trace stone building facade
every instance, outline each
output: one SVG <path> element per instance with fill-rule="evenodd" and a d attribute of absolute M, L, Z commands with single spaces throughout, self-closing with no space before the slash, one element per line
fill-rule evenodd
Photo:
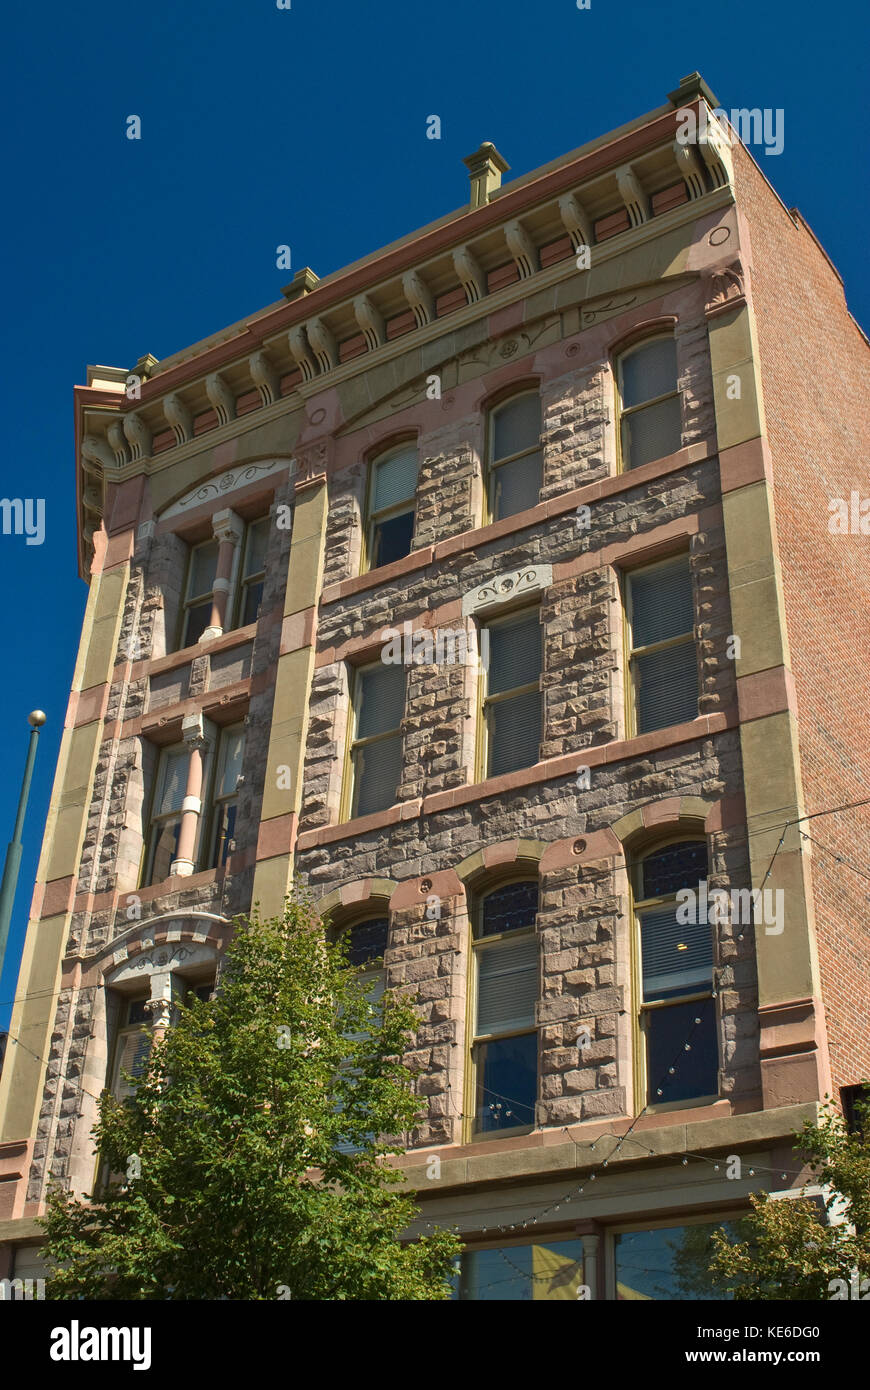
<path fill-rule="evenodd" d="M 298 874 L 335 931 L 362 931 L 388 986 L 410 991 L 421 1016 L 407 1059 L 422 1101 L 403 1164 L 426 1225 L 444 1221 L 464 1234 L 463 1297 L 698 1297 L 673 1256 L 699 1228 L 740 1215 L 752 1190 L 800 1187 L 790 1136 L 823 1102 L 869 1074 L 867 901 L 858 872 L 870 849 L 866 791 L 870 746 L 853 697 L 867 660 L 867 532 L 834 533 L 830 499 L 862 492 L 858 429 L 841 428 L 842 408 L 860 411 L 865 346 L 830 264 L 799 215 L 784 208 L 746 149 L 711 120 L 706 143 L 681 145 L 679 113 L 717 104 L 695 73 L 659 109 L 509 184 L 492 145 L 469 157 L 470 204 L 324 280 L 301 270 L 278 304 L 172 357 L 126 369 L 93 367 L 76 395 L 81 570 L 90 592 L 0 1090 L 0 1246 L 8 1268 L 30 1269 L 48 1181 L 91 1190 L 96 1097 L 133 1055 L 143 1021 L 166 1028 L 179 992 L 212 987 L 235 912 L 275 912 Z M 690 887 L 703 902 L 694 921 L 676 916 L 675 894 Z M 731 909 L 706 915 L 718 889 Z"/>

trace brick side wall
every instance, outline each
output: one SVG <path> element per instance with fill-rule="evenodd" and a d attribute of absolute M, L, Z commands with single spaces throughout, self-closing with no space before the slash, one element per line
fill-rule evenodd
<path fill-rule="evenodd" d="M 792 668 L 796 683 L 803 784 L 808 814 L 870 797 L 870 721 L 867 716 L 867 665 L 870 652 L 870 534 L 831 534 L 829 499 L 870 498 L 870 469 L 867 462 L 868 416 L 867 343 L 849 315 L 841 281 L 805 224 L 783 208 L 742 146 L 734 159 L 738 199 L 749 224 L 753 258 L 751 286 L 758 331 L 766 421 L 773 463 L 775 501 Z M 817 843 L 812 846 L 816 926 L 835 1087 L 870 1076 L 870 862 L 870 806 L 813 820 L 803 827 Z"/>

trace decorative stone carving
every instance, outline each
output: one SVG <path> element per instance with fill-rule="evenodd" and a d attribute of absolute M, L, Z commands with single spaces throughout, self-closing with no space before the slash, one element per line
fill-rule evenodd
<path fill-rule="evenodd" d="M 163 413 L 175 436 L 176 445 L 182 444 L 193 438 L 193 417 L 191 411 L 178 393 L 171 393 L 163 399 Z"/>
<path fill-rule="evenodd" d="M 628 212 L 631 226 L 636 227 L 647 221 L 649 217 L 649 204 L 639 180 L 630 165 L 625 165 L 615 171 L 615 175 L 619 192 Z"/>
<path fill-rule="evenodd" d="M 454 250 L 453 257 L 454 267 L 465 291 L 468 304 L 478 302 L 486 295 L 486 286 L 485 277 L 479 264 L 468 246 L 460 246 Z"/>
<path fill-rule="evenodd" d="M 249 360 L 249 370 L 252 378 L 258 390 L 263 405 L 268 406 L 280 398 L 279 376 L 275 368 L 264 352 L 261 350 L 253 353 Z"/>
<path fill-rule="evenodd" d="M 703 196 L 706 191 L 703 168 L 694 147 L 675 139 L 673 149 L 678 169 L 686 185 L 689 197 L 692 200 Z"/>
<path fill-rule="evenodd" d="M 300 369 L 303 381 L 311 381 L 317 375 L 317 367 L 309 349 L 308 340 L 303 325 L 296 325 L 288 331 L 288 342 L 292 356 Z"/>
<path fill-rule="evenodd" d="M 110 422 L 107 429 L 107 436 L 114 455 L 114 460 L 117 467 L 122 467 L 128 460 L 128 451 L 122 423 L 120 419 L 115 419 Z"/>
<path fill-rule="evenodd" d="M 334 368 L 338 360 L 338 352 L 335 338 L 332 332 L 321 318 L 315 318 L 307 324 L 308 339 L 314 351 L 320 371 L 325 373 Z"/>
<path fill-rule="evenodd" d="M 709 319 L 738 305 L 745 302 L 745 276 L 742 264 L 739 259 L 730 264 L 704 276 L 705 290 L 705 317 Z"/>
<path fill-rule="evenodd" d="M 88 434 L 82 439 L 81 450 L 83 457 L 94 464 L 98 464 L 101 469 L 107 469 L 111 470 L 114 466 L 115 461 L 113 453 L 105 439 L 98 436 Z M 99 472 L 95 470 L 87 470 L 95 473 L 99 477 Z"/>
<path fill-rule="evenodd" d="M 219 373 L 215 372 L 206 377 L 205 387 L 208 398 L 217 416 L 219 426 L 226 425 L 235 418 L 235 398 L 227 383 Z"/>
<path fill-rule="evenodd" d="M 152 434 L 142 418 L 137 412 L 127 412 L 123 418 L 123 426 L 126 437 L 131 447 L 131 457 L 133 461 L 138 461 L 150 456 L 152 444 Z"/>
<path fill-rule="evenodd" d="M 196 748 L 203 750 L 210 746 L 211 740 L 209 728 L 209 721 L 206 721 L 201 711 L 195 711 L 182 716 L 182 739 L 187 748 Z"/>
<path fill-rule="evenodd" d="M 364 335 L 368 349 L 372 351 L 383 344 L 385 340 L 385 327 L 383 315 L 367 294 L 362 294 L 354 300 L 354 311 L 357 322 Z"/>
<path fill-rule="evenodd" d="M 476 586 L 462 596 L 462 615 L 466 616 L 497 608 L 519 597 L 542 592 L 552 584 L 552 564 L 538 564 L 500 575 L 482 585 Z"/>
<path fill-rule="evenodd" d="M 240 543 L 244 534 L 244 524 L 240 517 L 230 508 L 224 508 L 213 515 L 212 522 L 213 536 L 220 542 L 226 541 L 236 545 Z"/>
<path fill-rule="evenodd" d="M 402 280 L 402 291 L 414 314 L 417 327 L 423 327 L 433 320 L 435 316 L 435 309 L 434 298 L 430 289 L 417 270 L 411 270 L 404 274 Z"/>
<path fill-rule="evenodd" d="M 314 478 L 325 474 L 331 451 L 331 440 L 327 438 L 315 441 L 307 445 L 297 448 L 295 458 L 297 469 L 297 486 L 309 482 Z"/>
<path fill-rule="evenodd" d="M 590 246 L 593 241 L 592 223 L 574 193 L 568 193 L 559 199 L 558 208 L 564 226 L 571 240 L 573 248 L 576 252 L 583 246 Z"/>
<path fill-rule="evenodd" d="M 536 272 L 539 268 L 539 259 L 538 252 L 528 233 L 519 220 L 516 219 L 505 225 L 504 230 L 508 248 L 519 270 L 520 278 L 527 278 Z"/>
<path fill-rule="evenodd" d="M 701 133 L 698 144 L 701 156 L 709 171 L 714 188 L 725 187 L 733 181 L 733 164 L 729 137 L 719 121 L 708 110 L 705 130 Z"/>
<path fill-rule="evenodd" d="M 274 458 L 241 465 L 228 470 L 217 477 L 198 485 L 175 502 L 162 513 L 162 517 L 169 518 L 190 510 L 207 502 L 211 502 L 241 487 L 292 467 L 291 461 L 287 459 Z"/>

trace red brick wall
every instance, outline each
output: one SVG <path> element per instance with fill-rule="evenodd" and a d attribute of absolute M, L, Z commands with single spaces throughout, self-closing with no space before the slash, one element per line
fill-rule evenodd
<path fill-rule="evenodd" d="M 868 454 L 868 345 L 848 312 L 841 281 L 805 223 L 786 212 L 743 147 L 734 150 L 737 197 L 749 224 L 752 252 L 751 290 L 758 331 L 766 422 L 773 463 L 775 503 L 792 667 L 796 681 L 803 784 L 808 814 L 870 797 L 870 717 L 868 691 L 870 652 L 870 535 L 833 535 L 829 530 L 830 498 L 870 497 Z M 811 846 L 817 936 L 835 1087 L 870 1077 L 870 807 L 816 817 L 801 827 L 817 842 Z"/>

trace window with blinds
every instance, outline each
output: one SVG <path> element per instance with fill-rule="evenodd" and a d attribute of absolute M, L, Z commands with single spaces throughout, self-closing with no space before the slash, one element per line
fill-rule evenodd
<path fill-rule="evenodd" d="M 677 385 L 676 345 L 672 337 L 645 342 L 622 355 L 618 364 L 620 411 L 620 440 L 622 468 L 628 470 L 676 452 L 682 445 L 681 398 Z"/>
<path fill-rule="evenodd" d="M 491 777 L 533 765 L 539 760 L 542 734 L 542 693 L 540 687 L 542 660 L 542 636 L 538 607 L 488 625 L 488 656 L 483 676 L 482 739 L 483 746 L 480 761 L 480 776 Z"/>
<path fill-rule="evenodd" d="M 123 1025 L 119 1030 L 116 1041 L 111 1090 L 116 1099 L 123 1100 L 135 1095 L 136 1084 L 146 1069 L 152 1041 L 148 1027 L 149 1017 L 145 1008 L 146 1000 L 142 998 L 125 1001 L 123 1011 Z"/>
<path fill-rule="evenodd" d="M 402 737 L 400 726 L 405 707 L 406 675 L 404 666 L 379 663 L 354 671 L 352 682 L 353 737 L 350 750 L 351 778 L 350 817 L 358 817 L 386 809 L 395 803 L 402 772 Z"/>
<path fill-rule="evenodd" d="M 715 1096 L 718 1091 L 718 1049 L 715 1002 L 713 995 L 713 931 L 701 907 L 701 893 L 707 877 L 707 846 L 704 840 L 681 840 L 647 852 L 635 869 L 635 905 L 639 939 L 640 969 L 639 1021 L 648 1104 L 660 1104 Z M 679 911 L 676 894 L 687 888 L 697 895 L 695 914 Z M 680 922 L 685 915 L 703 920 Z"/>
<path fill-rule="evenodd" d="M 150 822 L 143 885 L 158 883 L 169 877 L 171 864 L 177 855 L 182 813 L 181 809 L 186 790 L 189 754 L 187 748 L 182 746 L 161 750 L 157 770 Z"/>
<path fill-rule="evenodd" d="M 688 556 L 681 557 L 629 574 L 627 582 L 628 622 L 630 637 L 630 671 L 634 700 L 635 733 L 644 733 L 690 721 L 697 717 L 699 688 L 697 652 L 694 637 L 694 606 Z"/>
<path fill-rule="evenodd" d="M 538 902 L 538 886 L 535 880 L 509 882 L 481 896 L 474 913 L 473 949 L 475 980 L 474 1016 L 471 1061 L 474 1095 L 474 1135 L 534 1127 L 538 1071 L 538 1043 L 534 1012 L 539 995 L 539 953 L 535 925 Z"/>
<path fill-rule="evenodd" d="M 415 518 L 415 499 L 418 476 L 418 456 L 416 442 L 401 445 L 371 462 L 369 476 L 367 531 L 367 569 L 375 569 L 405 557 L 411 551 Z"/>
<path fill-rule="evenodd" d="M 508 517 L 538 505 L 542 483 L 541 416 L 540 395 L 535 391 L 518 395 L 490 410 L 488 421 L 488 442 L 487 451 L 489 520 L 495 521 Z"/>
<path fill-rule="evenodd" d="M 220 867 L 226 864 L 230 854 L 234 852 L 238 803 L 238 783 L 242 773 L 245 743 L 245 732 L 243 724 L 222 730 L 220 737 L 213 797 L 213 818 L 211 867 Z"/>

